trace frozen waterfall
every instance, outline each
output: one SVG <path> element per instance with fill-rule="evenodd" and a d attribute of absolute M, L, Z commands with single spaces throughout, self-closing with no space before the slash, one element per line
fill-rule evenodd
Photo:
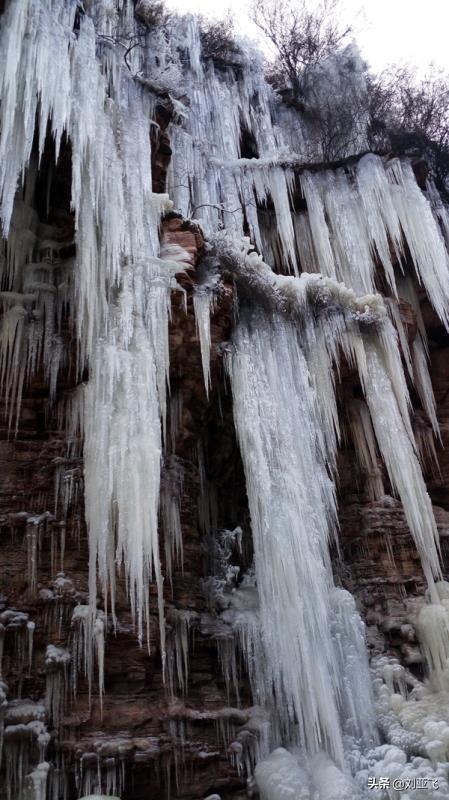
<path fill-rule="evenodd" d="M 79 3 L 68 0 L 7 0 L 0 22 L 0 214 L 3 238 L 0 254 L 0 385 L 9 442 L 20 434 L 26 394 L 34 379 L 41 394 L 48 388 L 47 418 L 59 417 L 55 441 L 67 434 L 67 452 L 53 457 L 55 491 L 50 511 L 5 513 L 5 527 L 22 531 L 28 564 L 26 612 L 0 607 L 0 745 L 3 749 L 8 800 L 72 800 L 72 791 L 91 799 L 126 794 L 129 766 L 149 761 L 170 787 L 172 768 L 178 793 L 190 727 L 213 720 L 219 757 L 225 752 L 240 779 L 263 800 L 365 800 L 369 777 L 417 777 L 440 782 L 442 799 L 449 797 L 449 730 L 443 709 L 449 709 L 449 591 L 443 579 L 439 536 L 411 417 L 412 399 L 425 420 L 428 452 L 442 437 L 430 372 L 431 352 L 421 307 L 424 293 L 441 328 L 449 331 L 449 215 L 432 181 L 420 189 L 410 159 L 367 154 L 363 132 L 356 130 L 357 152 L 346 162 L 317 167 L 322 154 L 312 123 L 281 99 L 264 76 L 262 56 L 245 44 L 231 66 L 203 57 L 199 21 L 174 15 L 160 24 L 144 23 L 148 3 L 119 0 Z M 335 567 L 339 545 L 338 485 L 339 449 L 348 434 L 359 470 L 365 474 L 368 505 L 396 496 L 428 587 L 405 624 L 416 633 L 420 679 L 388 652 L 370 662 L 357 602 Z M 109 741 L 81 742 L 76 765 L 66 766 L 62 734 L 67 711 L 70 743 L 82 723 L 69 712 L 86 680 L 85 716 L 101 719 L 107 698 L 108 641 L 130 629 L 142 647 L 139 681 L 148 684 L 152 616 L 158 618 L 157 657 L 161 663 L 159 737 L 121 730 Z M 203 447 L 211 418 L 222 420 L 229 377 L 232 396 L 229 456 L 242 458 L 247 503 L 231 531 L 220 529 L 219 478 L 212 489 Z M 213 638 L 222 661 L 228 704 L 205 711 L 190 706 L 190 660 L 196 635 Z M 181 347 L 194 351 L 204 383 L 198 421 L 183 403 L 182 389 L 170 387 L 171 291 L 183 293 Z M 88 540 L 87 586 L 77 586 L 63 571 L 71 505 L 82 496 L 83 518 L 77 517 L 79 553 Z M 69 162 L 70 196 L 55 225 L 44 222 L 53 176 L 63 152 Z M 170 153 L 166 192 L 153 192 L 154 135 L 160 135 L 164 113 Z M 162 242 L 161 225 L 169 217 L 184 235 L 199 239 L 197 265 L 183 246 Z M 228 341 L 218 341 L 211 319 L 225 293 L 230 300 Z M 352 90 L 362 103 L 367 91 L 355 46 L 343 56 L 351 62 Z M 317 87 L 329 73 L 337 104 L 340 75 L 337 55 L 315 70 Z M 181 609 L 174 573 L 189 558 L 185 592 L 201 596 L 200 611 L 190 595 Z M 176 453 L 177 433 L 190 425 L 186 452 L 196 454 L 186 466 Z M 42 563 L 42 538 L 51 529 L 51 566 Z M 239 680 L 246 680 L 253 704 L 240 708 Z M 43 690 L 32 687 L 29 699 L 20 692 L 35 670 Z M 52 608 L 39 628 L 30 616 L 47 602 Z M 413 311 L 416 329 L 409 333 L 400 303 Z M 189 540 L 184 544 L 184 514 L 189 514 Z M 345 375 L 352 394 L 338 394 Z M 41 667 L 34 656 L 46 638 Z M 245 156 L 244 139 L 251 141 L 251 157 Z M 233 687 L 239 708 L 229 707 Z M 61 388 L 66 372 L 74 385 Z"/>

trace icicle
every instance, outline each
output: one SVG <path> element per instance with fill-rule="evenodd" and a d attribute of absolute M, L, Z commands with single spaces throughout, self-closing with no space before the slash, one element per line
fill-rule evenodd
<path fill-rule="evenodd" d="M 440 575 L 438 534 L 429 496 L 427 492 L 408 427 L 400 410 L 391 379 L 391 371 L 387 369 L 383 347 L 371 340 L 364 339 L 364 364 L 358 350 L 356 354 L 358 367 L 378 445 L 385 463 L 393 489 L 398 492 L 402 502 L 406 519 L 422 561 L 424 573 L 431 589 L 434 579 Z"/>
<path fill-rule="evenodd" d="M 360 201 L 342 170 L 335 173 L 305 174 L 301 177 L 301 185 L 308 205 L 310 226 L 315 250 L 320 268 L 324 275 L 342 280 L 359 292 L 372 292 L 374 288 L 373 272 L 374 267 L 365 220 L 361 212 Z"/>
<path fill-rule="evenodd" d="M 308 345 L 306 355 L 309 372 L 316 399 L 324 441 L 324 454 L 334 475 L 336 470 L 337 446 L 340 440 L 340 430 L 335 389 L 335 377 L 333 367 L 333 360 L 336 360 L 337 354 L 329 344 L 329 340 L 324 327 L 318 327 L 312 332 L 309 327 L 307 338 Z"/>
<path fill-rule="evenodd" d="M 31 523 L 27 523 L 26 534 L 27 550 L 28 572 L 27 579 L 28 577 L 29 592 L 31 596 L 35 595 L 37 588 L 37 563 L 38 547 L 39 525 L 33 521 Z"/>
<path fill-rule="evenodd" d="M 400 310 L 396 301 L 386 297 L 385 303 L 397 332 L 402 353 L 410 377 L 413 378 L 413 370 L 410 349 L 407 336 L 407 332 L 401 316 Z"/>
<path fill-rule="evenodd" d="M 2 675 L 2 665 L 5 641 L 8 632 L 13 634 L 15 650 L 18 658 L 18 667 L 20 678 L 22 679 L 24 670 L 29 667 L 31 662 L 33 635 L 35 626 L 34 622 L 29 621 L 28 614 L 9 608 L 0 613 L 0 683 Z"/>
<path fill-rule="evenodd" d="M 370 154 L 360 159 L 352 177 L 341 170 L 313 174 L 305 172 L 301 177 L 301 184 L 307 204 L 312 239 L 320 269 L 325 275 L 342 279 L 358 291 L 372 292 L 374 260 L 379 255 L 388 282 L 394 294 L 397 294 L 390 249 L 390 243 L 397 259 L 402 258 L 405 240 L 409 248 L 419 278 L 424 285 L 430 300 L 443 323 L 448 326 L 449 288 L 449 258 L 439 226 L 433 215 L 429 202 L 417 185 L 411 166 L 408 162 L 395 160 L 384 165 L 380 157 Z M 313 271 L 316 267 L 303 264 L 304 268 Z"/>
<path fill-rule="evenodd" d="M 372 501 L 378 500 L 385 494 L 382 477 L 382 473 L 378 462 L 375 436 L 368 408 L 364 402 L 360 400 L 353 399 L 349 404 L 348 409 L 352 438 L 354 444 L 356 457 L 362 471 L 366 476 L 366 486 L 369 497 Z"/>
<path fill-rule="evenodd" d="M 1 384 L 4 388 L 4 392 L 6 396 L 6 414 L 9 410 L 8 422 L 11 427 L 13 410 L 16 410 L 16 428 L 17 430 L 20 414 L 22 392 L 25 378 L 26 362 L 25 329 L 25 320 L 27 316 L 27 312 L 24 306 L 18 303 L 3 313 L 0 330 L 0 360 Z"/>
<path fill-rule="evenodd" d="M 94 625 L 94 637 L 98 668 L 98 681 L 100 705 L 101 715 L 103 711 L 104 679 L 104 662 L 105 640 L 105 630 L 104 621 L 101 616 L 97 615 Z"/>
<path fill-rule="evenodd" d="M 58 332 L 61 321 L 56 319 L 56 312 L 58 289 L 56 284 L 55 267 L 61 260 L 53 257 L 53 250 L 67 245 L 66 241 L 51 242 L 39 240 L 39 233 L 43 225 L 37 228 L 36 219 L 32 222 L 38 233 L 33 235 L 33 246 L 29 252 L 24 248 L 18 248 L 16 239 L 23 237 L 27 241 L 27 230 L 21 227 L 29 222 L 26 206 L 16 197 L 11 221 L 15 235 L 7 240 L 8 273 L 5 277 L 10 281 L 10 290 L 0 292 L 2 315 L 0 331 L 0 348 L 1 382 L 6 401 L 6 411 L 10 427 L 15 413 L 16 433 L 20 417 L 21 399 L 24 385 L 43 363 L 45 379 L 49 384 L 49 398 L 51 404 L 55 397 L 57 380 L 60 367 L 64 365 L 66 356 L 62 340 Z M 45 257 L 45 261 L 32 261 L 33 251 L 38 251 L 37 259 Z M 49 255 L 41 256 L 40 250 L 46 246 Z"/>
<path fill-rule="evenodd" d="M 198 469 L 200 488 L 198 502 L 198 512 L 200 529 L 208 536 L 216 534 L 217 528 L 217 503 L 216 488 L 214 484 L 207 479 L 203 444 L 200 440 L 198 444 L 198 451 L 197 455 L 198 463 Z"/>
<path fill-rule="evenodd" d="M 296 260 L 295 238 L 293 221 L 290 206 L 290 198 L 293 181 L 293 171 L 276 166 L 265 168 L 256 162 L 256 168 L 252 175 L 255 194 L 260 202 L 264 203 L 269 195 L 274 203 L 276 225 L 275 229 L 280 243 L 280 258 L 297 276 L 298 272 Z"/>
<path fill-rule="evenodd" d="M 91 608 L 87 605 L 76 605 L 73 611 L 72 618 L 72 624 L 74 631 L 72 642 L 72 692 L 76 697 L 77 689 L 77 678 L 78 672 L 82 671 L 88 682 L 89 696 L 89 705 L 91 701 L 93 675 L 94 657 L 96 654 L 98 673 L 98 684 L 101 710 L 103 701 L 104 687 L 104 649 L 105 645 L 104 630 L 104 615 L 102 611 L 97 611 L 93 624 L 93 631 L 91 627 Z"/>
<path fill-rule="evenodd" d="M 412 351 L 414 382 L 424 409 L 431 424 L 434 434 L 441 439 L 439 425 L 436 414 L 436 404 L 428 367 L 428 357 L 426 353 L 424 343 L 419 335 L 412 344 Z"/>
<path fill-rule="evenodd" d="M 172 586 L 173 568 L 174 559 L 177 564 L 183 566 L 183 544 L 180 511 L 180 500 L 182 492 L 182 482 L 183 478 L 182 465 L 174 456 L 166 463 L 162 477 L 160 496 L 160 505 L 164 536 L 164 547 L 167 576 Z"/>
<path fill-rule="evenodd" d="M 210 354 L 211 340 L 210 319 L 214 312 L 215 300 L 215 292 L 219 284 L 220 276 L 216 261 L 205 256 L 200 263 L 197 269 L 197 283 L 193 297 L 193 304 L 197 329 L 200 341 L 202 365 L 205 387 L 207 398 L 209 394 L 210 384 Z"/>
<path fill-rule="evenodd" d="M 413 280 L 410 275 L 405 275 L 398 283 L 399 294 L 410 303 L 416 315 L 418 332 L 413 342 L 411 354 L 412 366 L 412 376 L 422 404 L 436 437 L 441 438 L 438 421 L 436 415 L 436 405 L 429 370 L 429 351 L 426 331 L 423 319 L 418 296 Z"/>
<path fill-rule="evenodd" d="M 449 584 L 445 581 L 440 581 L 435 584 L 436 600 L 424 605 L 419 611 L 416 622 L 417 632 L 420 643 L 425 659 L 431 682 L 435 690 L 449 690 Z"/>
<path fill-rule="evenodd" d="M 42 155 L 47 123 L 50 116 L 58 154 L 61 137 L 69 116 L 70 80 L 70 41 L 66 33 L 73 28 L 75 8 L 69 4 L 62 3 L 57 6 L 26 0 L 19 7 L 9 3 L 2 20 L 0 51 L 2 60 L 0 72 L 1 119 L 0 156 L 0 213 L 2 217 L 4 234 L 8 234 L 10 220 L 16 188 L 30 158 L 36 114 L 40 124 L 39 151 Z"/>
<path fill-rule="evenodd" d="M 414 435 L 420 457 L 421 463 L 427 467 L 431 474 L 440 475 L 439 461 L 435 444 L 435 436 L 433 431 L 426 419 L 417 412 L 414 417 Z"/>
<path fill-rule="evenodd" d="M 214 306 L 214 301 L 213 294 L 201 287 L 195 291 L 193 298 L 193 303 L 198 334 L 200 341 L 202 364 L 206 396 L 209 397 L 210 381 L 210 348 L 211 344 L 210 317 L 213 312 Z"/>
<path fill-rule="evenodd" d="M 356 608 L 354 597 L 348 592 L 337 587 L 331 594 L 332 616 L 332 630 L 337 657 L 339 682 L 338 694 L 340 715 L 344 732 L 365 747 L 367 743 L 376 744 L 378 739 L 374 712 L 374 705 L 365 639 L 365 627 Z"/>
<path fill-rule="evenodd" d="M 97 566 L 104 594 L 109 592 L 114 613 L 115 557 L 126 565 L 131 604 L 140 640 L 148 620 L 148 585 L 154 574 L 158 587 L 162 654 L 164 633 L 162 587 L 157 537 L 157 517 L 161 442 L 160 417 L 165 427 L 165 400 L 168 371 L 168 305 L 173 276 L 183 268 L 178 251 L 164 261 L 158 260 L 160 215 L 171 205 L 165 196 L 154 196 L 151 189 L 151 156 L 148 144 L 148 128 L 152 106 L 149 93 L 128 74 L 120 49 L 97 47 L 97 31 L 111 36 L 111 15 L 96 14 L 95 8 L 81 16 L 76 38 L 72 34 L 76 7 L 62 2 L 58 8 L 45 0 L 29 0 L 18 9 L 9 5 L 2 25 L 1 58 L 6 59 L 0 83 L 1 111 L 0 153 L 10 153 L 0 176 L 3 228 L 8 230 L 16 186 L 29 161 L 37 111 L 39 127 L 39 150 L 42 154 L 48 121 L 55 140 L 57 158 L 63 130 L 67 133 L 72 149 L 72 202 L 75 213 L 76 257 L 73 294 L 80 353 L 79 368 L 89 362 L 90 378 L 86 396 L 85 446 L 86 510 L 90 544 L 90 582 L 91 632 L 94 636 Z M 61 318 L 60 303 L 55 303 L 54 288 L 47 280 L 60 247 L 50 235 L 40 245 L 43 260 L 25 273 L 39 315 L 36 319 L 38 334 L 31 337 L 29 368 L 32 372 L 42 354 L 53 399 L 61 358 L 60 340 L 50 331 L 49 320 Z M 0 339 L 0 372 L 17 415 L 27 361 L 24 356 L 27 306 L 17 302 L 4 314 Z M 117 25 L 135 26 L 133 15 L 113 15 Z"/>
<path fill-rule="evenodd" d="M 41 705 L 28 700 L 10 701 L 6 710 L 4 734 L 4 757 L 6 769 L 6 776 L 7 798 L 11 800 L 14 796 L 23 797 L 27 777 L 33 766 L 33 757 L 37 749 L 38 760 L 35 785 L 41 790 L 45 783 L 43 779 L 47 771 L 43 766 L 46 751 L 50 738 L 45 725 L 45 708 Z"/>
<path fill-rule="evenodd" d="M 179 388 L 171 392 L 170 401 L 170 412 L 169 416 L 170 430 L 170 437 L 171 453 L 175 455 L 176 449 L 176 442 L 177 436 L 182 424 L 182 415 L 183 403 L 182 392 L 180 388 Z"/>
<path fill-rule="evenodd" d="M 0 682 L 3 677 L 3 660 L 4 650 L 5 638 L 6 628 L 2 621 L 0 624 Z"/>
<path fill-rule="evenodd" d="M 356 179 L 359 195 L 366 218 L 372 256 L 380 258 L 388 283 L 396 296 L 396 284 L 391 259 L 391 246 L 397 260 L 401 254 L 402 234 L 399 220 L 396 213 L 386 170 L 382 161 L 379 157 L 369 154 L 359 160 L 356 171 Z"/>
<path fill-rule="evenodd" d="M 59 728 L 64 711 L 67 698 L 67 688 L 68 668 L 71 658 L 69 651 L 63 648 L 57 647 L 53 645 L 48 645 L 46 651 L 45 659 L 46 681 L 46 706 L 49 720 L 55 728 Z"/>
<path fill-rule="evenodd" d="M 449 326 L 449 258 L 440 229 L 434 218 L 429 201 L 417 185 L 411 165 L 406 161 L 394 160 L 389 167 L 393 184 L 391 191 L 392 200 L 419 278 L 425 286 L 429 299 L 447 329 Z"/>
<path fill-rule="evenodd" d="M 167 662 L 168 686 L 171 697 L 174 698 L 176 694 L 175 687 L 178 686 L 183 696 L 188 689 L 189 663 L 189 634 L 191 621 L 196 618 L 196 612 L 191 612 L 187 610 L 177 609 L 173 609 L 170 616 L 169 621 L 173 623 L 173 628 L 172 635 L 167 642 Z"/>
<path fill-rule="evenodd" d="M 329 232 L 326 221 L 323 203 L 320 195 L 319 186 L 314 180 L 310 173 L 304 172 L 301 178 L 301 186 L 307 203 L 308 215 L 313 246 L 316 253 L 316 258 L 319 265 L 319 271 L 328 277 L 336 278 L 336 269 L 330 239 Z M 303 264 L 303 269 L 307 270 L 307 262 Z"/>
<path fill-rule="evenodd" d="M 237 660 L 237 644 L 236 637 L 229 638 L 221 638 L 217 639 L 217 648 L 226 687 L 227 699 L 229 705 L 231 702 L 231 694 L 236 699 L 238 707 L 240 706 L 239 675 Z M 249 658 L 247 663 L 251 663 Z M 245 651 L 245 656 L 248 654 Z"/>
<path fill-rule="evenodd" d="M 30 774 L 28 779 L 32 787 L 34 795 L 33 800 L 46 800 L 47 792 L 47 782 L 50 769 L 50 764 L 47 762 L 40 762 L 37 766 Z"/>
<path fill-rule="evenodd" d="M 157 533 L 161 452 L 162 444 L 158 401 L 154 390 L 156 378 L 153 351 L 144 333 L 140 330 L 132 347 L 126 350 L 114 341 L 99 345 L 95 358 L 92 376 L 86 388 L 85 401 L 85 462 L 86 514 L 89 525 L 90 547 L 90 607 L 95 608 L 97 568 L 105 595 L 110 593 L 112 614 L 115 615 L 115 560 L 126 565 L 131 608 L 136 621 L 138 637 L 142 641 L 151 578 L 155 574 L 159 596 L 160 623 L 163 627 L 162 586 Z"/>
<path fill-rule="evenodd" d="M 31 673 L 33 653 L 33 640 L 35 628 L 35 624 L 32 620 L 27 622 L 28 640 L 28 670 L 30 675 Z M 1 669 L 0 674 L 1 676 Z"/>

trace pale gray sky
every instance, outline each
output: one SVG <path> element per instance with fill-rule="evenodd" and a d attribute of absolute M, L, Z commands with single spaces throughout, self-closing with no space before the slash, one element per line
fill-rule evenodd
<path fill-rule="evenodd" d="M 415 64 L 423 71 L 430 62 L 449 71 L 449 0 L 340 0 L 345 23 L 351 24 L 363 55 L 376 70 L 390 63 L 408 63 Z M 168 0 L 169 6 L 183 12 L 197 12 L 215 18 L 223 17 L 229 8 L 238 22 L 237 30 L 253 38 L 258 35 L 248 17 L 249 0 L 225 0 L 221 2 L 214 0 Z"/>

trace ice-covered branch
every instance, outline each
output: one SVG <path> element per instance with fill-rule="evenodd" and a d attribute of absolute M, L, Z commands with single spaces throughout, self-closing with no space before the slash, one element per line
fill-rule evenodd
<path fill-rule="evenodd" d="M 277 275 L 254 250 L 248 238 L 237 239 L 219 233 L 212 239 L 212 249 L 220 263 L 222 270 L 233 278 L 243 294 L 265 307 L 299 321 L 311 310 L 317 315 L 326 311 L 330 313 L 341 313 L 347 319 L 369 327 L 383 324 L 387 317 L 384 301 L 380 294 L 369 294 L 358 297 L 355 292 L 344 284 L 319 274 L 304 273 L 299 277 Z"/>

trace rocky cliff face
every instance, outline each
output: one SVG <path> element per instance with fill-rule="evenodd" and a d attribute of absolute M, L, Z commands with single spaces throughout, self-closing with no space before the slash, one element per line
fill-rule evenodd
<path fill-rule="evenodd" d="M 117 579 L 115 618 L 101 599 L 93 631 L 86 610 L 89 597 L 89 547 L 85 520 L 83 444 L 76 412 L 81 386 L 89 377 L 77 369 L 79 342 L 67 303 L 60 304 L 60 333 L 48 329 L 53 311 L 51 287 L 42 282 L 36 290 L 44 299 L 42 316 L 29 314 L 26 321 L 46 329 L 42 341 L 58 354 L 57 369 L 39 367 L 41 354 L 15 349 L 18 334 L 12 337 L 13 366 L 25 386 L 20 407 L 9 390 L 14 383 L 4 363 L 0 364 L 5 391 L 0 410 L 0 667 L 0 714 L 5 726 L 0 792 L 10 800 L 45 800 L 45 780 L 49 800 L 71 800 L 94 792 L 120 796 L 123 800 L 216 798 L 238 800 L 255 794 L 253 782 L 247 783 L 265 722 L 226 622 L 210 598 L 212 581 L 223 581 L 223 559 L 234 574 L 251 570 L 253 552 L 245 478 L 234 426 L 231 391 L 225 364 L 238 307 L 236 283 L 228 277 L 220 280 L 211 314 L 210 391 L 206 393 L 194 294 L 210 251 L 199 224 L 168 210 L 162 221 L 159 237 L 169 253 L 181 248 L 185 260 L 172 292 L 169 337 L 170 387 L 162 469 L 159 534 L 164 581 L 166 664 L 162 665 L 156 587 L 150 586 L 148 643 L 138 644 L 123 568 Z M 366 625 L 370 655 L 392 654 L 421 679 L 425 669 L 414 626 L 417 608 L 426 590 L 421 564 L 400 503 L 394 496 L 377 450 L 370 464 L 362 464 L 354 446 L 350 409 L 362 397 L 360 382 L 352 366 L 344 362 L 338 376 L 337 401 L 342 430 L 338 459 L 339 546 L 332 549 L 335 582 L 354 593 Z M 51 137 L 47 137 L 37 175 L 25 188 L 12 236 L 17 251 L 43 274 L 55 273 L 57 288 L 64 292 L 64 266 L 75 256 L 75 222 L 70 200 L 73 153 L 65 136 L 57 163 Z M 430 369 L 442 439 L 435 441 L 417 391 L 411 386 L 413 422 L 440 536 L 443 568 L 449 567 L 449 336 L 422 294 L 420 308 L 430 347 Z M 147 135 L 154 193 L 165 193 L 174 144 L 170 140 L 170 124 L 177 108 L 159 93 Z M 275 201 L 264 186 L 265 198 L 252 219 L 276 261 L 282 262 L 282 243 L 269 233 L 288 195 L 280 181 Z M 400 295 L 395 321 L 402 334 L 403 357 L 419 336 L 419 311 Z M 307 210 L 297 174 L 291 181 L 294 213 Z M 303 234 L 301 258 L 307 258 L 307 229 L 297 218 Z M 10 285 L 0 293 L 5 306 L 15 298 Z M 375 286 L 386 289 L 380 263 Z M 29 171 L 31 176 L 37 164 L 36 141 Z M 242 229 L 248 234 L 250 222 L 242 212 Z M 238 83 L 233 75 L 226 88 Z"/>

